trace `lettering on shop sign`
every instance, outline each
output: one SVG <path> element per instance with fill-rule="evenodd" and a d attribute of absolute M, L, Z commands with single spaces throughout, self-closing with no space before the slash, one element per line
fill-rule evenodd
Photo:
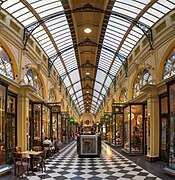
<path fill-rule="evenodd" d="M 61 112 L 61 106 L 52 106 L 51 111 L 57 113 Z"/>

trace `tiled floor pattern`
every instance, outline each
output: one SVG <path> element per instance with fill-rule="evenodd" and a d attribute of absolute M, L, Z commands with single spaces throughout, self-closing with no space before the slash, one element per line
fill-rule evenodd
<path fill-rule="evenodd" d="M 76 150 L 76 142 L 73 142 L 67 147 L 62 150 L 59 156 L 49 160 L 47 160 L 46 167 L 46 172 L 43 173 L 38 171 L 24 179 L 35 180 L 43 179 L 48 180 L 62 180 L 66 179 L 79 180 L 87 179 L 92 180 L 106 179 L 107 180 L 125 180 L 129 179 L 140 180 L 156 180 L 161 179 L 145 170 L 125 157 L 120 154 L 112 149 L 107 145 L 103 143 L 102 146 L 102 154 L 100 158 L 78 158 Z"/>

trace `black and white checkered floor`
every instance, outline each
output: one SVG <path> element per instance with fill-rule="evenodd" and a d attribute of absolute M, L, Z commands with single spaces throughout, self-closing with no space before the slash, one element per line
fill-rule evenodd
<path fill-rule="evenodd" d="M 115 179 L 122 180 L 132 179 L 139 180 L 154 180 L 154 179 L 158 180 L 159 178 L 145 170 L 117 152 L 109 147 L 109 146 L 103 143 L 102 146 L 102 156 L 99 158 L 78 158 L 76 147 L 76 142 L 72 142 L 69 146 L 62 149 L 60 155 L 47 161 L 46 164 L 46 172 L 43 173 L 39 171 L 34 173 L 34 175 L 31 175 L 24 179 L 35 180 L 43 179 L 48 180 L 62 180 L 66 179 L 79 180 L 87 179 L 92 180 L 104 179 L 109 180 L 117 180 Z"/>

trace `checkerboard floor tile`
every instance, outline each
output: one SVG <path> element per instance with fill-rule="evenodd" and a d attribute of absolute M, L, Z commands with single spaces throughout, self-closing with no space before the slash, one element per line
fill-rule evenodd
<path fill-rule="evenodd" d="M 76 142 L 72 142 L 69 146 L 62 149 L 59 155 L 46 161 L 46 172 L 43 173 L 39 171 L 29 176 L 25 177 L 26 180 L 37 180 L 41 179 L 48 180 L 62 180 L 66 179 L 77 180 L 82 180 L 86 179 L 91 180 L 99 180 L 103 179 L 110 180 L 126 180 L 130 179 L 137 180 L 158 180 L 161 179 L 140 167 L 136 164 L 111 148 L 107 144 L 102 143 L 102 154 L 100 158 L 78 158 L 76 144 Z"/>

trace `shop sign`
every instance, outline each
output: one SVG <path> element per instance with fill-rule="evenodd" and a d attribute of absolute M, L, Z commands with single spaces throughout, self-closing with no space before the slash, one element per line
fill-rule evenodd
<path fill-rule="evenodd" d="M 51 111 L 54 113 L 60 113 L 61 111 L 61 106 L 60 105 L 56 105 L 51 107 Z"/>
<path fill-rule="evenodd" d="M 72 122 L 74 122 L 74 118 L 70 118 L 70 122 L 74 123 Z"/>

